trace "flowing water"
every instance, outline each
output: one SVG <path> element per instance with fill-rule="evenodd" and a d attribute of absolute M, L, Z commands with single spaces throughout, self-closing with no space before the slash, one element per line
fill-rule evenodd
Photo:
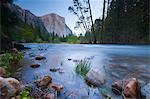
<path fill-rule="evenodd" d="M 111 84 L 115 81 L 128 77 L 137 77 L 141 83 L 143 83 L 150 82 L 150 51 L 150 47 L 145 45 L 139 45 L 141 46 L 135 45 L 96 45 L 76 44 L 23 44 L 26 46 L 32 48 L 28 50 L 25 50 L 25 57 L 23 63 L 24 66 L 22 78 L 23 82 L 26 83 L 33 84 L 34 81 L 41 78 L 46 75 L 51 75 L 53 79 L 53 82 L 59 83 L 63 85 L 64 87 L 64 92 L 65 96 L 69 96 L 67 98 L 71 97 L 71 93 L 73 93 L 72 96 L 80 96 L 80 98 L 79 99 L 83 98 L 86 99 L 101 99 L 102 95 L 101 94 L 97 88 L 91 88 L 85 83 L 83 78 L 79 76 L 75 73 L 76 61 L 80 60 L 85 58 L 91 62 L 91 67 L 103 75 L 106 80 L 106 86 L 110 88 L 111 88 Z M 53 67 L 58 67 L 62 68 L 64 73 L 55 72 L 51 72 L 49 69 Z M 46 60 L 40 60 L 42 61 L 35 60 L 35 55 L 42 55 L 46 57 Z M 38 68 L 32 68 L 29 66 L 33 63 L 39 63 L 41 66 Z M 110 94 L 113 96 L 113 93 Z"/>

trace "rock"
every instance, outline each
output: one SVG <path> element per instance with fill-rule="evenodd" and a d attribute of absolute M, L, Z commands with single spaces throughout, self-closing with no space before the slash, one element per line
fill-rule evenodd
<path fill-rule="evenodd" d="M 127 79 L 120 81 L 115 82 L 112 86 L 113 92 L 114 92 L 116 93 L 117 91 L 118 90 L 121 91 L 117 94 L 121 94 L 119 93 L 123 91 L 124 94 L 126 98 L 129 98 L 136 99 L 140 98 L 140 89 L 138 81 L 136 78 L 130 78 L 128 79 Z M 113 91 L 115 90 L 113 89 L 117 89 L 117 90 Z"/>
<path fill-rule="evenodd" d="M 59 73 L 64 73 L 63 69 L 61 69 L 60 68 Z"/>
<path fill-rule="evenodd" d="M 20 90 L 21 86 L 19 81 L 13 78 L 5 78 L 6 83 L 7 81 L 12 87 L 13 85 L 13 87 L 16 91 L 16 92 Z"/>
<path fill-rule="evenodd" d="M 40 64 L 31 64 L 30 67 L 35 68 L 41 67 L 40 66 Z"/>
<path fill-rule="evenodd" d="M 71 61 L 69 60 L 73 60 L 69 58 L 68 60 Z"/>
<path fill-rule="evenodd" d="M 73 60 L 73 62 L 79 62 L 81 60 Z"/>
<path fill-rule="evenodd" d="M 0 94 L 0 99 L 5 99 L 9 98 L 21 90 L 21 86 L 19 81 L 13 78 L 4 78 L 0 77 L 0 90 L 1 96 Z"/>
<path fill-rule="evenodd" d="M 6 70 L 4 68 L 0 67 L 0 77 L 5 77 L 6 75 Z"/>
<path fill-rule="evenodd" d="M 136 78 L 132 78 L 128 80 L 127 84 L 126 84 L 124 89 L 124 93 L 127 98 L 137 99 L 140 98 L 140 89 L 138 81 Z"/>
<path fill-rule="evenodd" d="M 18 50 L 31 49 L 31 48 L 26 47 L 22 44 L 18 43 L 14 43 L 14 48 L 17 48 Z"/>
<path fill-rule="evenodd" d="M 150 99 L 150 83 L 147 84 L 141 88 L 141 92 L 142 96 L 145 96 L 147 98 L 145 99 Z"/>
<path fill-rule="evenodd" d="M 49 83 L 53 82 L 52 81 L 52 77 L 49 76 L 45 76 L 41 79 L 36 81 L 35 82 L 38 87 L 47 87 Z"/>
<path fill-rule="evenodd" d="M 99 87 L 105 83 L 105 81 L 102 75 L 101 75 L 97 72 L 95 70 L 91 69 L 86 75 L 85 80 L 87 84 L 92 85 L 95 87 Z"/>
<path fill-rule="evenodd" d="M 117 95 L 121 95 L 121 93 L 123 90 L 123 81 L 121 80 L 118 81 L 112 84 L 112 91 Z"/>
<path fill-rule="evenodd" d="M 37 60 L 41 60 L 46 59 L 46 57 L 39 55 L 38 56 L 37 55 L 35 59 Z"/>
<path fill-rule="evenodd" d="M 59 71 L 61 69 L 59 68 L 53 67 L 55 68 L 50 68 L 50 71 L 55 72 Z"/>
<path fill-rule="evenodd" d="M 10 98 L 13 99 L 22 99 L 20 95 L 17 95 L 17 96 Z"/>
<path fill-rule="evenodd" d="M 44 94 L 44 99 L 55 99 L 55 95 L 53 93 L 49 93 L 45 95 Z"/>
<path fill-rule="evenodd" d="M 18 50 L 16 48 L 12 48 L 10 51 L 13 53 L 18 53 Z"/>
<path fill-rule="evenodd" d="M 59 84 L 52 83 L 51 87 L 52 85 L 52 89 L 53 87 L 57 92 L 61 92 L 63 89 L 63 85 Z"/>

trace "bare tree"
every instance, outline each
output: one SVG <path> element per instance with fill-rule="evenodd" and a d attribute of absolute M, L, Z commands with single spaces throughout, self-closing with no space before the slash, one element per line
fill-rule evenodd
<path fill-rule="evenodd" d="M 108 15 L 110 7 L 109 8 L 110 4 L 110 0 L 107 0 L 107 15 Z"/>
<path fill-rule="evenodd" d="M 88 0 L 89 9 L 90 15 L 92 26 L 92 31 L 94 35 L 94 43 L 96 43 L 96 37 L 95 33 L 94 24 L 93 20 L 91 7 L 90 2 L 90 0 Z"/>
<path fill-rule="evenodd" d="M 77 25 L 80 25 L 75 27 L 78 28 L 79 26 L 81 30 L 82 29 L 81 26 L 82 24 L 86 32 L 91 31 L 93 33 L 94 37 L 94 41 L 92 42 L 96 43 L 96 37 L 94 29 L 94 24 L 93 20 L 91 7 L 90 2 L 90 0 L 83 0 L 83 2 L 82 2 L 79 0 L 73 0 L 73 6 L 71 6 L 67 9 L 72 12 L 74 13 L 72 14 L 74 14 L 78 17 L 79 21 L 77 21 Z"/>

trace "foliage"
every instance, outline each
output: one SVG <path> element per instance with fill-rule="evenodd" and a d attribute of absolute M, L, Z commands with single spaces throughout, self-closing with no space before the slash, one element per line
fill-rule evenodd
<path fill-rule="evenodd" d="M 84 59 L 85 60 L 80 60 L 77 64 L 76 68 L 75 69 L 76 73 L 84 77 L 86 76 L 86 75 L 89 71 L 91 67 L 91 64 L 88 60 Z"/>
<path fill-rule="evenodd" d="M 5 68 L 8 73 L 6 74 L 11 75 L 13 66 L 18 64 L 18 63 L 22 58 L 23 60 L 23 53 L 6 53 L 2 55 L 0 59 L 0 66 Z"/>
<path fill-rule="evenodd" d="M 80 42 L 77 36 L 70 36 L 69 38 L 68 36 L 67 42 L 72 44 L 76 44 L 80 43 Z"/>
<path fill-rule="evenodd" d="M 30 95 L 32 90 L 32 88 L 30 87 L 25 87 L 20 93 L 21 99 L 32 99 Z"/>

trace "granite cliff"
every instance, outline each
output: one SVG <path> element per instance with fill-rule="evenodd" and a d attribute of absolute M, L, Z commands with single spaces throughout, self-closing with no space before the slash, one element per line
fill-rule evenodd
<path fill-rule="evenodd" d="M 49 33 L 53 33 L 53 32 L 59 36 L 61 37 L 66 36 L 70 34 L 72 34 L 72 32 L 68 26 L 67 26 L 65 22 L 65 18 L 58 15 L 54 13 L 50 13 L 52 14 L 45 15 L 40 17 L 40 18 L 44 24 L 44 25 Z"/>

